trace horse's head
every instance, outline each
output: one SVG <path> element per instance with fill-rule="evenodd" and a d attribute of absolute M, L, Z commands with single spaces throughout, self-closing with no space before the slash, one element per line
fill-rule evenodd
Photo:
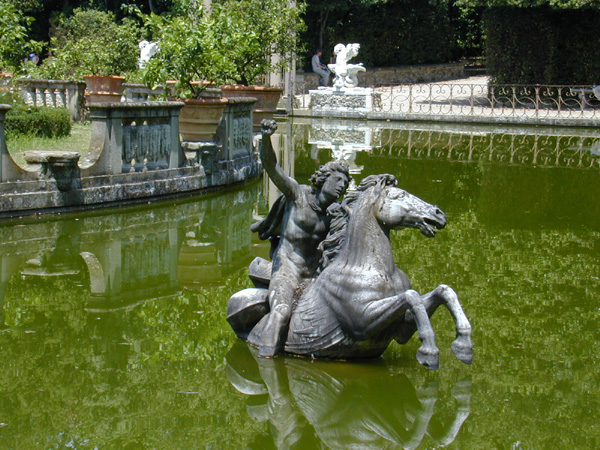
<path fill-rule="evenodd" d="M 446 224 L 445 214 L 438 208 L 401 189 L 396 187 L 397 183 L 395 176 L 388 174 L 379 174 L 366 177 L 355 190 L 349 191 L 341 204 L 334 204 L 328 209 L 328 213 L 332 219 L 329 234 L 319 247 L 323 255 L 319 272 L 329 265 L 340 253 L 348 241 L 348 233 L 352 234 L 353 230 L 357 230 L 358 235 L 363 237 L 370 221 L 376 220 L 384 229 L 419 228 L 424 235 L 428 237 L 435 236 L 436 229 L 442 229 Z"/>
<path fill-rule="evenodd" d="M 409 193 L 401 189 L 394 186 L 385 186 L 381 191 L 376 201 L 374 209 L 377 219 L 382 226 L 388 229 L 417 228 L 427 237 L 434 237 L 437 229 L 442 229 L 446 224 L 446 218 L 444 213 L 436 206 L 432 205 Z"/>

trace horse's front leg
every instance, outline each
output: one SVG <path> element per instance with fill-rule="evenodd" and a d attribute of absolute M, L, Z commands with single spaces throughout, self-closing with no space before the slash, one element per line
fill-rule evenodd
<path fill-rule="evenodd" d="M 406 312 L 407 306 L 413 318 L 422 343 L 417 353 L 417 358 L 420 363 L 431 369 L 437 369 L 439 365 L 439 350 L 436 345 L 434 332 L 421 297 L 415 290 L 408 290 L 402 294 L 370 302 L 360 311 L 354 311 L 353 315 L 351 329 L 360 341 L 381 332 L 402 319 Z"/>
<path fill-rule="evenodd" d="M 452 345 L 453 352 L 460 361 L 471 364 L 473 356 L 473 346 L 471 338 L 471 325 L 462 308 L 454 290 L 446 285 L 441 285 L 432 291 L 422 296 L 423 304 L 430 318 L 440 305 L 444 305 L 449 311 L 454 320 L 456 327 L 456 338 Z M 405 314 L 405 321 L 396 337 L 397 341 L 402 344 L 408 341 L 418 328 L 418 324 L 410 311 Z"/>

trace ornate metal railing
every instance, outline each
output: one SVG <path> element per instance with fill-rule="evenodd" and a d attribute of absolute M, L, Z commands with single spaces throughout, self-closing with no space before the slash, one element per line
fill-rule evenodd
<path fill-rule="evenodd" d="M 463 119 L 476 117 L 486 119 L 510 118 L 525 122 L 529 119 L 554 120 L 558 121 L 566 119 L 600 120 L 600 90 L 592 86 L 526 85 L 494 85 L 488 84 L 480 78 L 475 83 L 467 79 L 448 82 L 377 87 L 374 91 L 379 94 L 381 101 L 374 103 L 374 113 L 429 119 L 450 116 Z M 295 108 L 310 108 L 310 96 L 308 90 L 303 90 L 303 86 L 296 86 Z"/>

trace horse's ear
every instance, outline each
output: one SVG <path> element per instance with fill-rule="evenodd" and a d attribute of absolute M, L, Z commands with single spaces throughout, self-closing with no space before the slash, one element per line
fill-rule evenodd
<path fill-rule="evenodd" d="M 380 177 L 377 181 L 372 190 L 372 194 L 376 197 L 378 197 L 379 196 L 386 185 L 386 181 L 384 177 Z"/>
<path fill-rule="evenodd" d="M 395 185 L 396 181 L 394 176 L 392 175 L 387 174 L 383 174 L 378 177 L 378 178 L 373 190 L 373 194 L 377 197 L 378 197 L 386 186 L 391 185 Z"/>
<path fill-rule="evenodd" d="M 375 202 L 379 197 L 384 189 L 388 186 L 397 186 L 397 181 L 394 175 L 387 174 L 378 175 L 372 189 L 370 189 L 369 201 L 371 204 L 375 204 Z"/>
<path fill-rule="evenodd" d="M 383 174 L 382 177 L 384 179 L 386 187 L 387 186 L 389 186 L 396 187 L 398 183 L 396 178 L 394 175 L 390 174 Z"/>

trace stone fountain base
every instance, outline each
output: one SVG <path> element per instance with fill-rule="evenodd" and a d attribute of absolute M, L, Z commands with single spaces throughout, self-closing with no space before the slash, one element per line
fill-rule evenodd
<path fill-rule="evenodd" d="M 350 88 L 320 87 L 318 90 L 309 90 L 310 98 L 310 107 L 312 111 L 321 113 L 330 111 L 338 113 L 343 112 L 362 112 L 366 113 L 374 111 L 381 103 L 381 94 L 370 88 L 355 87 Z"/>

